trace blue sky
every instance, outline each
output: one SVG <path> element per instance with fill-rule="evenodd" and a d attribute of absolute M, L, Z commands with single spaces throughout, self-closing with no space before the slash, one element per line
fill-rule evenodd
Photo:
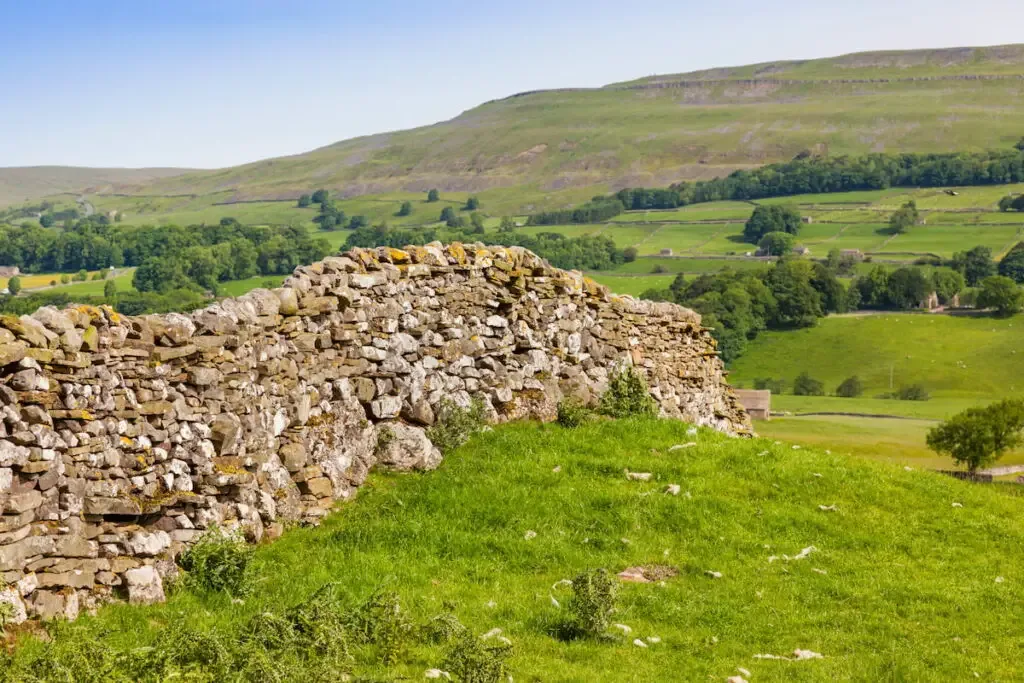
<path fill-rule="evenodd" d="M 524 90 L 569 86 L 597 86 L 647 75 L 780 59 L 821 57 L 863 50 L 998 44 L 1024 41 L 1024 3 L 1019 0 L 798 0 L 786 1 L 718 0 L 700 3 L 689 0 L 520 0 L 514 3 L 459 0 L 335 0 L 0 0 L 0 166 L 42 165 L 219 167 L 304 151 L 350 137 L 427 124 L 453 116 L 484 101 Z"/>

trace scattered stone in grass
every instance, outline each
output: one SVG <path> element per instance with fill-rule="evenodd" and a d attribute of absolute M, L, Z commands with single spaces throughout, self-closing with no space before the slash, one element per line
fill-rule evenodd
<path fill-rule="evenodd" d="M 726 683 L 749 683 L 747 679 L 742 676 L 736 675 L 737 676 L 732 676 L 726 679 Z"/>
<path fill-rule="evenodd" d="M 557 599 L 552 595 L 549 594 L 549 597 L 552 604 L 555 608 L 561 608 L 561 606 Z"/>
<path fill-rule="evenodd" d="M 572 586 L 572 581 L 568 579 L 562 579 L 552 584 L 552 590 L 556 590 L 563 586 Z"/>
<path fill-rule="evenodd" d="M 496 601 L 492 600 L 491 600 L 486 603 L 487 608 L 493 609 L 497 607 L 497 605 Z"/>
<path fill-rule="evenodd" d="M 648 643 L 653 644 L 657 644 L 661 642 L 661 638 L 658 636 L 648 636 L 646 639 Z"/>
<path fill-rule="evenodd" d="M 813 651 L 801 649 L 795 649 L 794 652 L 795 659 L 798 661 L 813 659 L 821 659 L 824 657 L 821 654 Z"/>
<path fill-rule="evenodd" d="M 957 502 L 953 502 L 952 505 L 952 507 L 957 508 L 962 508 L 963 506 L 961 503 Z"/>
<path fill-rule="evenodd" d="M 792 557 L 784 554 L 780 556 L 773 555 L 768 557 L 768 562 L 772 563 L 778 560 L 790 561 L 806 559 L 811 553 L 819 551 L 815 546 L 808 546 L 803 549 L 796 555 Z"/>
<path fill-rule="evenodd" d="M 721 572 L 710 570 L 705 570 L 705 574 L 714 579 L 719 579 L 723 576 Z"/>
<path fill-rule="evenodd" d="M 822 511 L 838 511 L 838 507 L 834 504 L 830 505 L 825 505 L 819 504 L 818 509 Z"/>
<path fill-rule="evenodd" d="M 634 646 L 640 647 L 642 648 L 646 648 L 649 646 L 644 641 L 638 638 L 633 641 Z"/>
<path fill-rule="evenodd" d="M 625 545 L 629 545 L 631 544 L 631 540 L 627 538 L 624 537 L 620 539 L 620 542 L 624 544 Z"/>
<path fill-rule="evenodd" d="M 668 484 L 664 490 L 664 493 L 676 496 L 680 494 L 681 490 L 681 486 L 677 484 Z"/>
<path fill-rule="evenodd" d="M 995 579 L 995 583 L 1000 584 L 1004 582 L 1005 581 L 1004 577 L 1000 576 L 997 576 Z"/>
<path fill-rule="evenodd" d="M 904 466 L 903 470 L 910 472 L 910 471 L 914 471 L 914 468 L 909 466 Z"/>
<path fill-rule="evenodd" d="M 799 450 L 801 447 L 798 445 L 793 444 L 791 448 L 793 450 Z"/>
<path fill-rule="evenodd" d="M 501 635 L 503 632 L 501 628 L 495 627 L 480 636 L 480 638 L 484 640 L 494 638 Z"/>
<path fill-rule="evenodd" d="M 626 476 L 627 480 L 634 481 L 649 481 L 653 476 L 653 474 L 648 472 L 632 472 L 626 471 Z"/>
<path fill-rule="evenodd" d="M 630 567 L 618 573 L 617 576 L 621 581 L 636 583 L 647 583 L 650 581 L 643 574 L 642 568 L 636 567 Z"/>
<path fill-rule="evenodd" d="M 528 530 L 524 535 L 524 539 L 526 540 L 530 540 L 534 539 L 537 535 L 537 533 L 536 532 L 532 530 Z"/>
<path fill-rule="evenodd" d="M 821 478 L 823 475 L 820 473 L 813 473 L 813 476 L 817 478 Z"/>
<path fill-rule="evenodd" d="M 824 451 L 826 455 L 831 455 L 831 450 L 827 449 Z"/>
<path fill-rule="evenodd" d="M 812 571 L 819 574 L 823 575 L 827 575 L 827 571 L 819 568 L 812 568 Z"/>
<path fill-rule="evenodd" d="M 686 434 L 689 436 L 694 436 L 698 433 L 698 429 L 695 427 L 691 427 L 687 430 Z"/>
<path fill-rule="evenodd" d="M 426 670 L 424 677 L 428 679 L 442 679 L 451 680 L 450 674 L 446 671 L 441 670 L 439 669 L 434 668 Z"/>
<path fill-rule="evenodd" d="M 673 452 L 679 450 L 695 447 L 697 446 L 697 442 L 690 442 L 683 444 L 678 444 L 674 445 L 669 448 L 669 452 Z"/>
<path fill-rule="evenodd" d="M 759 458 L 760 457 L 763 457 L 769 455 L 771 451 L 765 450 L 758 453 Z"/>
<path fill-rule="evenodd" d="M 743 667 L 737 667 L 737 671 L 744 676 L 748 676 L 748 677 L 752 675 L 750 671 L 747 669 Z"/>
<path fill-rule="evenodd" d="M 632 628 L 627 625 L 619 623 L 616 623 L 612 626 L 622 631 L 625 635 L 632 633 Z"/>
<path fill-rule="evenodd" d="M 559 466 L 555 466 L 552 471 L 554 473 L 560 473 L 562 469 L 560 465 Z"/>
<path fill-rule="evenodd" d="M 629 567 L 625 569 L 617 575 L 620 579 L 627 582 L 646 583 L 662 581 L 677 576 L 679 571 L 676 567 L 668 565 L 659 565 L 655 564 L 641 566 Z"/>
<path fill-rule="evenodd" d="M 781 445 L 782 443 L 781 441 L 777 441 L 777 440 L 772 443 L 775 445 Z"/>

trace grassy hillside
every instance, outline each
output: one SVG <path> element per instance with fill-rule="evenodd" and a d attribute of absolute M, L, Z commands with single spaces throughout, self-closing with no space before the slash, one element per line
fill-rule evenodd
<path fill-rule="evenodd" d="M 191 173 L 118 190 L 144 195 L 224 195 L 232 199 L 286 199 L 320 185 L 350 196 L 402 191 L 422 192 L 433 186 L 449 192 L 515 188 L 522 207 L 542 201 L 546 195 L 570 188 L 598 189 L 631 185 L 665 185 L 675 180 L 713 177 L 740 168 L 788 159 L 807 147 L 842 154 L 876 151 L 927 152 L 1005 147 L 1021 137 L 1024 47 L 1012 46 L 903 53 L 872 53 L 795 63 L 765 64 L 650 79 L 596 89 L 541 91 L 485 103 L 451 120 L 434 125 L 343 141 L 311 152 L 219 170 Z"/>
<path fill-rule="evenodd" d="M 516 681 L 636 681 L 724 680 L 745 667 L 755 681 L 1014 679 L 1016 672 L 1018 605 L 1024 597 L 1023 530 L 1005 521 L 1020 516 L 1021 499 L 1002 489 L 974 486 L 945 477 L 757 441 L 734 440 L 703 430 L 693 436 L 676 421 L 601 422 L 576 431 L 530 423 L 501 427 L 472 441 L 427 475 L 374 476 L 366 490 L 317 529 L 296 529 L 258 552 L 257 591 L 242 601 L 179 590 L 167 604 L 146 609 L 112 605 L 61 630 L 52 644 L 24 643 L 6 679 L 27 680 L 29 670 L 55 671 L 78 681 L 135 680 L 129 667 L 161 662 L 171 670 L 204 661 L 186 680 L 208 680 L 226 667 L 231 673 L 219 680 L 243 680 L 260 666 L 262 679 L 314 681 L 316 661 L 298 659 L 280 630 L 267 649 L 253 641 L 255 616 L 265 625 L 332 581 L 351 606 L 380 589 L 396 592 L 415 624 L 449 611 L 477 635 L 498 627 L 513 643 L 510 671 Z M 662 583 L 623 584 L 614 621 L 632 629 L 627 637 L 615 627 L 607 639 L 562 640 L 557 637 L 571 593 L 560 581 L 600 566 L 616 572 L 637 565 L 663 565 L 680 572 Z M 378 648 L 352 646 L 354 680 L 422 680 L 426 669 L 442 666 L 447 646 L 412 637 L 391 667 L 378 663 Z M 798 648 L 822 654 L 822 659 L 791 661 L 756 659 L 757 654 L 790 655 Z M 627 481 L 623 470 L 654 473 L 652 482 Z M 807 559 L 769 561 L 813 546 Z M 682 485 L 679 497 L 661 493 L 668 482 Z M 672 453 L 668 447 L 691 440 L 697 447 Z"/>
<path fill-rule="evenodd" d="M 191 169 L 167 168 L 121 169 L 117 168 L 94 168 L 51 166 L 31 167 L 0 167 L 0 207 L 19 203 L 29 199 L 83 190 L 108 191 L 115 185 L 144 183 L 187 172 Z"/>

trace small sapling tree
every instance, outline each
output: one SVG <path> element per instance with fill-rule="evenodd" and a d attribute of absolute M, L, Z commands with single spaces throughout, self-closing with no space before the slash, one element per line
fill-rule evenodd
<path fill-rule="evenodd" d="M 980 468 L 996 461 L 1007 451 L 1021 445 L 1024 428 L 1024 401 L 1017 399 L 1008 399 L 980 408 L 970 408 L 954 416 L 928 432 L 926 440 L 929 448 L 941 454 L 950 456 L 956 463 L 965 467 L 972 475 Z"/>

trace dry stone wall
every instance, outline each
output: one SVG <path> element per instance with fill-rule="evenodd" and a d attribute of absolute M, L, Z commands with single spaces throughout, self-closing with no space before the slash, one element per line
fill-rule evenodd
<path fill-rule="evenodd" d="M 11 603 L 16 621 L 31 615 L 69 618 L 105 599 L 121 596 L 142 603 L 162 599 L 162 579 L 175 570 L 174 558 L 205 529 L 217 525 L 241 529 L 254 541 L 279 535 L 286 521 L 317 522 L 337 500 L 349 498 L 374 466 L 428 470 L 442 458 L 425 434 L 445 399 L 464 405 L 479 396 L 494 422 L 526 418 L 552 419 L 563 395 L 595 401 L 615 363 L 628 362 L 643 370 L 663 413 L 738 435 L 749 431 L 749 420 L 726 384 L 714 342 L 695 313 L 674 305 L 616 297 L 578 273 L 557 270 L 525 249 L 433 244 L 405 249 L 355 250 L 297 270 L 278 290 L 257 290 L 193 313 L 126 318 L 105 307 L 42 308 L 31 316 L 0 317 L 0 601 Z"/>

